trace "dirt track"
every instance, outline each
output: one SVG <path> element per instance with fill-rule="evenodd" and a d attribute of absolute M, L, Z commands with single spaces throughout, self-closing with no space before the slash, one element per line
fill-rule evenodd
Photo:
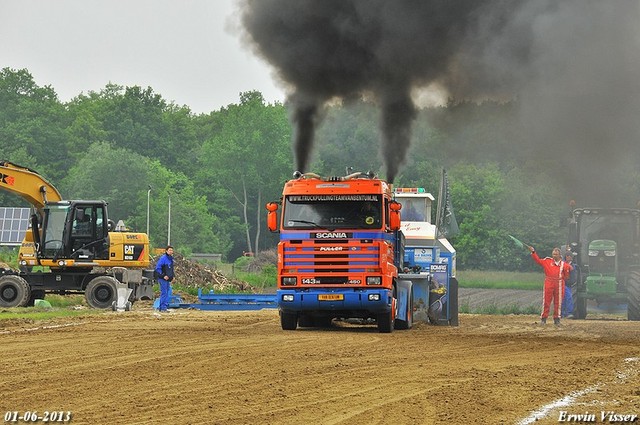
<path fill-rule="evenodd" d="M 602 317 L 584 321 L 568 321 L 560 327 L 537 325 L 535 316 L 489 316 L 461 315 L 458 328 L 436 327 L 420 323 L 411 330 L 379 335 L 374 326 L 355 326 L 340 322 L 328 329 L 301 329 L 291 332 L 281 331 L 276 310 L 253 312 L 210 312 L 179 310 L 162 316 L 137 304 L 135 311 L 118 313 L 113 312 L 53 322 L 0 322 L 0 411 L 72 411 L 72 424 L 159 423 L 182 424 L 299 424 L 310 423 L 337 424 L 468 424 L 472 423 L 511 424 L 533 422 L 537 410 L 541 418 L 536 424 L 558 423 L 560 409 L 570 414 L 595 413 L 599 424 L 601 411 L 640 415 L 640 323 Z M 555 402 L 561 407 L 544 407 Z"/>

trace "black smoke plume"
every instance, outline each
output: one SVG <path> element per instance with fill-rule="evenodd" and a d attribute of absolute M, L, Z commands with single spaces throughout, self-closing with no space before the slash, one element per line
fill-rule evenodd
<path fill-rule="evenodd" d="M 640 97 L 638 78 L 640 67 L 640 3 L 635 0 L 604 1 L 595 0 L 240 0 L 242 21 L 247 41 L 257 53 L 273 65 L 280 79 L 291 88 L 289 100 L 295 131 L 295 150 L 298 169 L 306 172 L 315 129 L 325 104 L 334 99 L 374 98 L 379 104 L 383 154 L 388 180 L 393 181 L 407 154 L 416 107 L 413 101 L 418 90 L 435 89 L 450 99 L 481 101 L 489 99 L 508 100 L 516 99 L 521 107 L 520 124 L 526 133 L 527 143 L 537 145 L 539 151 L 554 150 L 551 156 L 562 157 L 576 151 L 583 165 L 580 169 L 565 163 L 562 171 L 552 170 L 565 180 L 582 172 L 586 161 L 598 159 L 599 169 L 608 171 L 629 147 L 637 147 L 639 133 Z M 608 146 L 606 154 L 602 155 L 603 144 Z"/>

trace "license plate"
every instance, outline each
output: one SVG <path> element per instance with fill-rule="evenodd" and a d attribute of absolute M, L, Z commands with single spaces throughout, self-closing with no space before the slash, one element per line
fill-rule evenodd
<path fill-rule="evenodd" d="M 322 295 L 318 295 L 318 300 L 321 301 L 340 301 L 344 299 L 344 295 L 342 294 L 320 294 Z"/>

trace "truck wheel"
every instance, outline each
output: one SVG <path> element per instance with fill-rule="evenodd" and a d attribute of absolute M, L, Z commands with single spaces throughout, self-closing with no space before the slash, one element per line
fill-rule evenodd
<path fill-rule="evenodd" d="M 114 278 L 109 276 L 100 276 L 93 279 L 87 286 L 85 290 L 85 298 L 90 307 L 98 309 L 104 309 L 111 308 L 117 296 L 117 287 L 116 285 L 118 281 Z"/>
<path fill-rule="evenodd" d="M 280 313 L 281 325 L 282 329 L 285 330 L 296 330 L 297 326 L 297 314 L 288 312 L 281 311 Z"/>
<path fill-rule="evenodd" d="M 632 321 L 636 321 L 640 320 L 640 273 L 636 271 L 632 271 L 629 275 L 627 283 L 627 299 L 628 297 L 627 306 L 628 320 Z"/>
<path fill-rule="evenodd" d="M 394 329 L 394 321 L 392 317 L 393 315 L 393 310 L 387 313 L 381 313 L 377 315 L 377 328 L 380 333 L 391 333 Z"/>
<path fill-rule="evenodd" d="M 385 313 L 379 313 L 376 318 L 378 331 L 381 333 L 390 333 L 394 330 L 395 314 L 397 307 L 396 293 L 396 289 L 394 285 L 391 307 L 390 311 Z"/>
<path fill-rule="evenodd" d="M 459 306 L 458 301 L 458 282 L 456 278 L 451 278 L 449 288 L 449 310 L 450 314 L 449 325 L 452 326 L 459 326 L 458 315 Z"/>
<path fill-rule="evenodd" d="M 24 307 L 28 305 L 30 294 L 30 287 L 26 280 L 19 276 L 13 275 L 6 275 L 0 278 L 0 307 Z"/>

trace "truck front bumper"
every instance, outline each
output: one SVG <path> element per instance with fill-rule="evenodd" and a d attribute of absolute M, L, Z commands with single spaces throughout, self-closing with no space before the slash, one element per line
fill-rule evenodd
<path fill-rule="evenodd" d="M 373 313 L 380 313 L 389 312 L 392 307 L 392 290 L 383 288 L 332 288 L 330 289 L 308 288 L 302 289 L 281 289 L 277 290 L 277 297 L 278 305 L 281 310 L 294 311 L 298 312 L 305 311 L 365 311 Z"/>

